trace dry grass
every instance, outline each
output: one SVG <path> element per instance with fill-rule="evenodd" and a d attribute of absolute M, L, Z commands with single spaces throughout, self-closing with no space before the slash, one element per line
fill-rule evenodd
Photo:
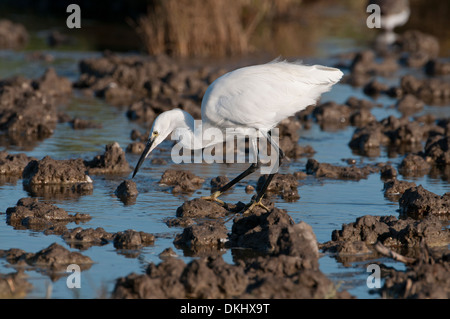
<path fill-rule="evenodd" d="M 148 53 L 152 55 L 164 53 L 179 57 L 196 56 L 228 56 L 247 53 L 251 50 L 250 39 L 260 23 L 265 20 L 270 19 L 279 14 L 284 14 L 292 3 L 299 3 L 299 0 L 282 0 L 278 1 L 262 0 L 155 0 L 148 8 L 147 15 L 140 17 L 137 21 L 131 23 L 142 40 Z"/>

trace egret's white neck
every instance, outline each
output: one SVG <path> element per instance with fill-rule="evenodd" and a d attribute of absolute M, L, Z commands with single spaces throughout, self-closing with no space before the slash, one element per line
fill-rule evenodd
<path fill-rule="evenodd" d="M 180 111 L 179 115 L 172 119 L 170 126 L 171 126 L 171 139 L 176 141 L 185 148 L 194 150 L 203 148 L 204 145 L 202 137 L 202 123 L 200 120 L 196 121 L 190 114 L 182 110 L 178 110 Z"/>

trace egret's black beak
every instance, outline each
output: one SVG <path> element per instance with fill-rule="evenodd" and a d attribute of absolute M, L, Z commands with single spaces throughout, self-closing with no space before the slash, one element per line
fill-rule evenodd
<path fill-rule="evenodd" d="M 136 175 L 140 167 L 144 161 L 150 151 L 152 145 L 154 141 L 154 139 L 150 139 L 147 143 L 145 148 L 141 155 L 135 168 L 133 173 L 132 178 Z"/>

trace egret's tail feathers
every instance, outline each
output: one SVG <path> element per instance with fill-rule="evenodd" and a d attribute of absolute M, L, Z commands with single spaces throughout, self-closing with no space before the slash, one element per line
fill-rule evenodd
<path fill-rule="evenodd" d="M 339 82 L 343 75 L 342 71 L 336 68 L 328 67 L 320 65 L 316 65 L 312 66 L 317 70 L 317 73 L 318 78 L 320 73 L 320 78 L 324 77 L 325 78 L 325 82 L 330 82 L 333 84 Z"/>

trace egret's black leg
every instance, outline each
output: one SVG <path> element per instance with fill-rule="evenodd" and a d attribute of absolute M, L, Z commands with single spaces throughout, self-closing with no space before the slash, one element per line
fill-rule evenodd
<path fill-rule="evenodd" d="M 257 170 L 259 169 L 260 165 L 259 163 L 253 163 L 253 164 L 238 176 L 231 181 L 225 185 L 221 187 L 215 192 L 209 196 L 205 197 L 202 197 L 202 199 L 209 200 L 213 200 L 222 204 L 224 203 L 216 198 L 220 196 L 220 195 L 228 190 L 232 187 L 237 183 L 249 175 L 253 173 Z"/>
<path fill-rule="evenodd" d="M 276 172 L 270 174 L 269 175 L 266 179 L 262 187 L 258 193 L 256 197 L 247 207 L 243 214 L 246 214 L 250 212 L 255 206 L 259 206 L 269 211 L 269 209 L 262 204 L 262 199 L 266 191 Z M 281 162 L 284 157 L 284 153 L 279 147 L 273 140 L 271 137 L 270 132 L 267 136 L 267 139 L 269 142 L 275 149 L 278 155 L 276 164 L 278 168 L 281 164 Z"/>

